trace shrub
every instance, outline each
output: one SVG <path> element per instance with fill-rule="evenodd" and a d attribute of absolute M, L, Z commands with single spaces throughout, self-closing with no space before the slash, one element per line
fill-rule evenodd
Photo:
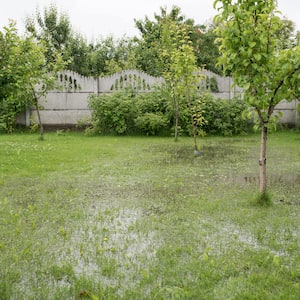
<path fill-rule="evenodd" d="M 169 121 L 166 116 L 161 113 L 156 113 L 148 112 L 143 115 L 138 116 L 135 120 L 137 128 L 139 129 L 141 133 L 148 135 L 155 135 L 159 134 L 162 130 L 167 128 Z"/>
<path fill-rule="evenodd" d="M 148 113 L 153 112 L 151 113 L 156 113 L 158 112 L 164 114 L 168 114 L 169 109 L 169 105 L 168 96 L 169 96 L 164 89 L 165 88 L 160 88 L 156 87 L 153 91 L 146 93 L 141 93 L 136 95 L 135 100 L 136 106 L 139 114 Z"/>
<path fill-rule="evenodd" d="M 92 127 L 94 132 L 100 134 L 122 135 L 127 134 L 141 134 L 152 135 L 159 134 L 162 130 L 166 130 L 170 126 L 171 114 L 165 92 L 160 88 L 156 88 L 154 91 L 146 93 L 136 93 L 131 89 L 127 89 L 120 92 L 98 96 L 92 95 L 89 100 L 89 106 L 92 112 Z"/>
<path fill-rule="evenodd" d="M 174 109 L 170 100 L 170 96 L 164 88 L 158 88 L 153 91 L 146 93 L 136 93 L 129 89 L 109 94 L 98 96 L 92 95 L 89 100 L 89 106 L 92 112 L 92 120 L 91 118 L 92 132 L 100 134 L 117 135 L 134 134 L 157 135 L 171 131 L 174 124 Z M 216 134 L 225 136 L 232 135 L 243 134 L 251 131 L 253 127 L 252 123 L 243 118 L 243 112 L 247 106 L 241 98 L 237 98 L 230 100 L 214 99 L 212 95 L 208 93 L 195 96 L 192 100 L 192 112 L 194 116 L 194 124 L 196 125 L 198 133 Z M 191 109 L 186 102 L 182 102 L 179 114 L 180 135 L 191 135 Z"/>
<path fill-rule="evenodd" d="M 136 108 L 132 99 L 134 96 L 127 92 L 118 92 L 114 93 L 100 96 L 92 95 L 89 100 L 89 106 L 92 112 L 92 117 L 91 121 L 93 129 L 95 133 L 103 134 L 118 135 L 130 134 L 134 133 L 135 128 L 134 127 L 135 123 L 134 122 L 137 113 Z"/>
<path fill-rule="evenodd" d="M 203 126 L 203 130 L 207 133 L 212 134 L 217 134 L 227 136 L 240 134 L 244 134 L 253 130 L 253 124 L 248 120 L 243 117 L 243 112 L 247 107 L 245 103 L 242 99 L 238 97 L 231 100 L 215 99 L 209 94 L 205 94 L 201 96 L 203 99 L 203 105 L 204 115 L 207 122 L 208 123 Z"/>

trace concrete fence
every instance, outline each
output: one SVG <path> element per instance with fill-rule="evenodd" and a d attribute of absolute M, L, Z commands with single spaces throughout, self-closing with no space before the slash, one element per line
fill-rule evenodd
<path fill-rule="evenodd" d="M 73 126 L 81 122 L 87 121 L 91 117 L 91 112 L 88 106 L 88 99 L 91 94 L 99 95 L 109 93 L 123 89 L 127 86 L 131 86 L 135 88 L 137 92 L 148 92 L 152 90 L 155 85 L 161 85 L 165 80 L 161 77 L 154 77 L 140 71 L 134 70 L 128 70 L 106 77 L 101 77 L 95 78 L 82 76 L 72 71 L 64 71 L 58 75 L 58 80 L 63 89 L 55 90 L 49 92 L 45 98 L 40 100 L 42 108 L 40 112 L 43 124 L 47 126 L 59 126 L 64 127 Z M 203 69 L 202 73 L 204 77 L 199 83 L 199 90 L 209 90 L 215 98 L 228 99 L 232 99 L 236 96 L 243 93 L 243 90 L 233 84 L 232 77 L 223 77 Z M 299 102 L 295 100 L 292 102 L 283 101 L 276 107 L 276 111 L 281 111 L 283 115 L 280 121 L 287 124 L 296 125 L 298 121 L 297 106 Z M 36 110 L 32 108 L 19 116 L 17 123 L 29 126 L 31 122 L 37 122 L 37 117 Z"/>

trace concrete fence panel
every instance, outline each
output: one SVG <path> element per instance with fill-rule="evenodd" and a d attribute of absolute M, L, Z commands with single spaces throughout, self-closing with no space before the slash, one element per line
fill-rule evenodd
<path fill-rule="evenodd" d="M 153 77 L 141 71 L 135 70 L 127 70 L 108 76 L 95 78 L 82 76 L 72 71 L 64 71 L 58 74 L 57 80 L 62 89 L 50 91 L 45 98 L 40 100 L 41 108 L 41 117 L 44 125 L 55 126 L 75 126 L 78 122 L 89 119 L 91 115 L 88 105 L 89 96 L 92 94 L 100 95 L 104 93 L 111 93 L 125 88 L 129 86 L 133 87 L 136 91 L 142 93 L 151 91 L 155 85 L 161 85 L 165 80 L 161 77 Z M 242 89 L 234 85 L 231 77 L 222 77 L 210 71 L 202 70 L 201 73 L 204 77 L 199 83 L 199 91 L 205 90 L 212 93 L 215 98 L 224 99 L 231 99 L 243 93 Z M 291 125 L 296 125 L 298 121 L 297 105 L 300 103 L 296 100 L 292 102 L 283 101 L 275 107 L 275 112 L 282 112 L 281 122 Z M 37 122 L 37 116 L 35 108 L 31 108 L 19 116 L 17 122 L 24 125 L 29 126 L 31 122 Z M 215 86 L 213 91 L 210 85 L 213 82 Z"/>

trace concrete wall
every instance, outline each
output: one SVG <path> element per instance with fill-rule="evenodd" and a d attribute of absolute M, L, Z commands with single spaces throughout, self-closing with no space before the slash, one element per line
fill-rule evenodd
<path fill-rule="evenodd" d="M 155 85 L 160 85 L 165 81 L 160 77 L 153 77 L 143 72 L 135 70 L 126 70 L 111 76 L 95 78 L 85 77 L 71 71 L 65 71 L 58 75 L 58 80 L 62 86 L 61 90 L 50 91 L 45 98 L 39 101 L 43 109 L 40 112 L 43 124 L 47 126 L 73 126 L 81 122 L 87 121 L 90 117 L 91 113 L 88 107 L 88 99 L 91 94 L 95 94 L 100 95 L 104 93 L 110 93 L 121 89 L 129 85 L 134 87 L 139 92 L 146 92 L 151 91 Z M 206 70 L 200 72 L 208 79 L 213 78 L 217 82 L 218 92 L 212 92 L 215 98 L 227 99 L 231 99 L 243 93 L 242 89 L 233 85 L 232 77 L 223 77 Z M 283 115 L 280 122 L 292 125 L 296 125 L 298 121 L 297 106 L 299 101 L 288 102 L 283 100 L 276 108 L 275 111 L 281 111 Z M 31 108 L 19 116 L 17 122 L 24 125 L 29 126 L 31 122 L 37 122 L 37 116 L 35 108 Z M 207 80 L 202 80 L 199 85 L 199 90 L 207 90 Z"/>
<path fill-rule="evenodd" d="M 285 100 L 282 100 L 275 108 L 274 113 L 281 112 L 282 114 L 280 121 L 283 125 L 284 124 L 291 126 L 297 126 L 299 117 L 298 112 L 298 106 L 300 103 L 298 100 L 295 100 L 291 102 L 289 102 Z"/>
<path fill-rule="evenodd" d="M 122 89 L 129 85 L 134 87 L 139 92 L 147 92 L 153 89 L 154 85 L 161 85 L 164 79 L 150 76 L 143 72 L 135 70 L 128 70 L 106 77 L 93 78 L 89 77 L 84 77 L 72 71 L 65 71 L 58 75 L 58 80 L 62 86 L 62 90 L 58 90 L 50 91 L 45 98 L 40 100 L 40 104 L 42 107 L 40 113 L 43 124 L 47 126 L 73 126 L 80 122 L 88 120 L 91 115 L 88 105 L 88 99 L 91 94 L 95 94 L 100 95 L 104 93 L 111 93 Z M 30 108 L 26 113 L 22 114 L 18 117 L 18 123 L 28 126 L 31 122 L 37 122 L 37 114 L 35 108 Z"/>

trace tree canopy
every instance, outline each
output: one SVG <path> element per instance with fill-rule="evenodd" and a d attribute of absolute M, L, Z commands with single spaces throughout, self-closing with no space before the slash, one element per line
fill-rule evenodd
<path fill-rule="evenodd" d="M 24 111 L 27 105 L 31 104 L 30 90 L 27 88 L 31 81 L 32 77 L 32 70 L 36 68 L 36 66 L 44 62 L 43 48 L 39 46 L 36 42 L 29 38 L 21 38 L 18 34 L 15 24 L 16 23 L 11 21 L 7 26 L 5 26 L 2 32 L 0 30 L 0 50 L 1 48 L 0 62 L 0 128 L 5 131 L 9 132 L 13 130 L 15 119 L 18 113 Z"/>
<path fill-rule="evenodd" d="M 32 37 L 21 37 L 19 36 L 14 22 L 10 22 L 8 26 L 4 27 L 3 33 L 0 30 L 0 50 L 1 48 L 0 65 L 0 129 L 10 133 L 14 129 L 16 116 L 21 112 L 24 112 L 26 108 L 32 105 L 38 106 L 38 99 L 54 87 L 56 80 L 56 72 L 64 67 L 60 54 L 53 51 L 53 62 L 48 62 L 46 57 L 47 48 L 43 43 L 38 41 Z"/>

